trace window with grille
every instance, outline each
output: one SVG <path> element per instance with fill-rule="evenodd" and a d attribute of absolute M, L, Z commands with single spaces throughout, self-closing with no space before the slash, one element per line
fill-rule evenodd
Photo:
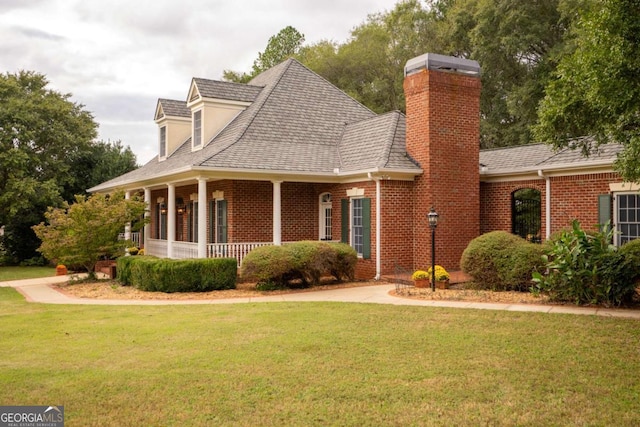
<path fill-rule="evenodd" d="M 328 241 L 332 240 L 332 201 L 330 193 L 323 193 L 320 197 L 319 232 L 319 239 Z"/>
<path fill-rule="evenodd" d="M 352 199 L 351 202 L 352 207 L 351 214 L 351 218 L 352 240 L 351 244 L 358 254 L 362 256 L 364 247 L 363 216 L 363 199 Z"/>
<path fill-rule="evenodd" d="M 640 237 L 640 196 L 636 193 L 630 193 L 628 194 L 618 194 L 615 196 L 616 204 L 616 237 L 618 246 Z"/>
<path fill-rule="evenodd" d="M 200 147 L 202 143 L 202 111 L 196 111 L 193 115 L 193 147 Z"/>
<path fill-rule="evenodd" d="M 166 157 L 166 126 L 164 126 L 160 128 L 160 142 L 159 157 L 162 158 Z"/>

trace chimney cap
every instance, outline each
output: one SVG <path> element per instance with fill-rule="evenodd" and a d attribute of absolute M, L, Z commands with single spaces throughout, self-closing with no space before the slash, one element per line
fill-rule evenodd
<path fill-rule="evenodd" d="M 404 70 L 405 77 L 418 72 L 424 69 L 451 72 L 455 72 L 472 76 L 479 76 L 481 69 L 478 62 L 473 60 L 431 53 L 427 53 L 409 60 L 406 64 Z"/>

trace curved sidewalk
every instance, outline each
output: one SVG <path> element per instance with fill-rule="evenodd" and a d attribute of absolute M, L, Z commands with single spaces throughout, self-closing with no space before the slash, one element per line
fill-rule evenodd
<path fill-rule="evenodd" d="M 487 303 L 479 302 L 419 300 L 392 296 L 388 293 L 393 289 L 395 285 L 389 284 L 294 293 L 269 296 L 203 300 L 104 300 L 79 298 L 71 297 L 55 290 L 49 285 L 67 282 L 70 276 L 55 276 L 45 278 L 0 282 L 0 287 L 13 287 L 24 296 L 27 301 L 36 303 L 59 304 L 114 305 L 184 305 L 250 303 L 267 302 L 318 302 L 322 301 L 364 303 L 453 308 L 500 310 L 516 312 L 532 312 L 559 313 L 640 319 L 640 310 L 616 309 L 551 305 L 517 304 Z"/>

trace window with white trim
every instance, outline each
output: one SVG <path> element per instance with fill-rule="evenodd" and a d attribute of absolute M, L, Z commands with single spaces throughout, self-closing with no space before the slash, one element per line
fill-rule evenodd
<path fill-rule="evenodd" d="M 192 144 L 193 148 L 201 147 L 202 143 L 202 110 L 199 110 L 193 113 L 193 139 Z"/>
<path fill-rule="evenodd" d="M 165 158 L 167 154 L 167 145 L 166 130 L 166 126 L 162 126 L 160 129 L 159 152 L 159 157 L 161 158 Z"/>
<path fill-rule="evenodd" d="M 320 206 L 319 215 L 319 240 L 332 241 L 332 199 L 330 193 L 324 193 L 320 195 L 319 206 Z"/>
<path fill-rule="evenodd" d="M 616 193 L 615 198 L 614 221 L 617 233 L 615 237 L 617 247 L 635 239 L 640 238 L 640 194 L 634 192 L 632 193 Z"/>
<path fill-rule="evenodd" d="M 355 198 L 351 200 L 351 245 L 359 255 L 363 254 L 364 243 L 363 222 L 363 198 Z"/>

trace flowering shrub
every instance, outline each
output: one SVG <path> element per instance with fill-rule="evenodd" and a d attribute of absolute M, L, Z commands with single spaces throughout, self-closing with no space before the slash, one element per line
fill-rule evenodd
<path fill-rule="evenodd" d="M 450 279 L 450 275 L 449 274 L 442 266 L 436 264 L 435 269 L 435 277 L 436 281 L 445 281 Z M 427 272 L 429 278 L 430 278 L 432 274 L 432 270 L 430 267 Z"/>
<path fill-rule="evenodd" d="M 416 270 L 412 275 L 412 280 L 421 280 L 428 279 L 431 277 L 430 274 L 423 270 Z"/>

